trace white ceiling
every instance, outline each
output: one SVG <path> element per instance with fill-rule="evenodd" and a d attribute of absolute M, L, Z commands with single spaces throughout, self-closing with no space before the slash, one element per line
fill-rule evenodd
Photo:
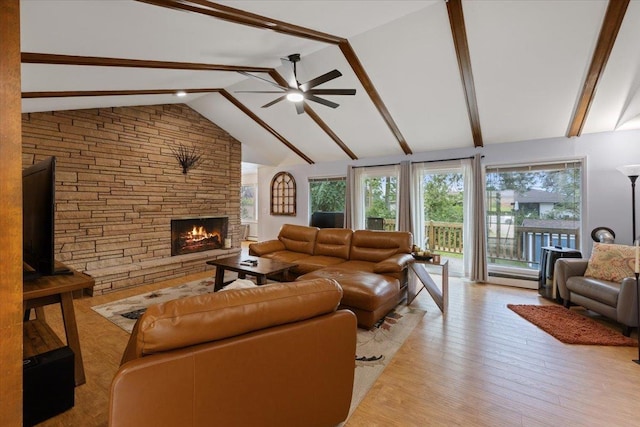
<path fill-rule="evenodd" d="M 310 101 L 309 106 L 359 159 L 402 154 L 403 150 L 338 46 L 220 20 L 203 14 L 170 9 L 131 0 L 21 0 L 22 52 L 263 67 L 281 69 L 280 58 L 296 52 L 302 55 L 297 74 L 301 83 L 336 68 L 344 74 L 320 88 L 356 88 L 356 96 L 325 96 L 340 105 L 336 110 Z M 607 6 L 607 0 L 526 0 L 494 1 L 462 0 L 483 145 L 566 136 L 590 63 Z M 383 102 L 413 153 L 475 146 L 445 2 L 441 0 L 421 1 L 262 1 L 218 1 L 238 9 L 348 39 Z M 22 92 L 163 89 L 224 89 L 315 163 L 350 158 L 307 114 L 297 115 L 293 104 L 284 101 L 267 108 L 259 108 L 279 95 L 234 93 L 238 90 L 272 90 L 270 85 L 234 72 L 58 65 L 25 63 L 22 67 Z M 23 112 L 184 102 L 243 143 L 243 161 L 276 166 L 306 162 L 218 92 L 177 97 L 173 95 L 150 95 L 36 98 L 23 99 Z M 640 128 L 640 1 L 632 0 L 603 74 L 582 133 L 610 131 L 620 128 Z"/>

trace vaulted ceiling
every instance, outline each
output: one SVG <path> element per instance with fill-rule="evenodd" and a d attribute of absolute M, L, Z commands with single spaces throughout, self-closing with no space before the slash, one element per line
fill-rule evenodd
<path fill-rule="evenodd" d="M 171 0 L 21 0 L 21 20 L 23 112 L 174 103 L 186 103 L 243 143 L 243 161 L 274 166 L 376 157 L 540 139 L 640 127 L 640 0 L 471 0 L 243 1 Z M 302 57 L 296 65 L 300 83 L 336 69 L 343 75 L 316 87 L 320 89 L 356 89 L 356 96 L 321 96 L 340 105 L 336 109 L 306 100 L 302 115 L 289 100 L 261 108 L 281 95 L 274 93 L 247 93 L 243 91 L 274 91 L 274 86 L 264 80 L 285 85 L 287 70 L 280 59 L 298 52 Z M 174 95 L 178 89 L 188 92 L 184 98 Z"/>

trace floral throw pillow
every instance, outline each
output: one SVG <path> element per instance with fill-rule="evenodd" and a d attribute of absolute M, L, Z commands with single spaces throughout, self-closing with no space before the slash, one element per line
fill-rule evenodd
<path fill-rule="evenodd" d="M 593 249 L 584 276 L 604 280 L 615 282 L 621 282 L 625 277 L 634 277 L 636 247 L 632 246 L 614 244 L 594 243 Z"/>

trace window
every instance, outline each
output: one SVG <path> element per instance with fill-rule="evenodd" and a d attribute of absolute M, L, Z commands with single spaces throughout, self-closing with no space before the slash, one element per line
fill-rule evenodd
<path fill-rule="evenodd" d="M 241 221 L 257 221 L 257 185 L 253 184 L 251 185 L 241 185 L 241 194 L 240 198 L 241 202 Z"/>
<path fill-rule="evenodd" d="M 486 168 L 486 214 L 488 263 L 490 272 L 506 272 L 517 275 L 532 276 L 537 273 L 540 257 L 541 247 L 557 245 L 578 250 L 578 238 L 581 226 L 582 190 L 582 162 L 578 161 Z"/>
<path fill-rule="evenodd" d="M 285 215 L 296 216 L 296 183 L 294 178 L 289 172 L 279 172 L 272 177 L 271 186 L 271 215 Z"/>
<path fill-rule="evenodd" d="M 398 197 L 399 165 L 390 166 L 357 168 L 355 182 L 356 187 L 355 191 L 357 202 L 354 207 L 355 217 L 354 229 L 383 230 L 397 230 Z"/>
<path fill-rule="evenodd" d="M 339 228 L 344 227 L 344 220 L 346 189 L 346 177 L 333 177 L 331 178 L 309 178 L 309 211 L 311 214 L 310 225 L 322 228 Z"/>

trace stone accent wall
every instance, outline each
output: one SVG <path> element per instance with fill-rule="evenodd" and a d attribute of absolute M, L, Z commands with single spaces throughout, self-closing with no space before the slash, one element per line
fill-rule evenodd
<path fill-rule="evenodd" d="M 32 113 L 24 113 L 22 123 L 23 147 L 23 168 L 49 156 L 56 156 L 56 259 L 77 270 L 85 271 L 97 279 L 94 292 L 101 293 L 120 288 L 138 285 L 205 270 L 204 259 L 239 251 L 208 251 L 215 253 L 191 254 L 185 258 L 171 257 L 170 220 L 174 218 L 206 216 L 229 216 L 229 232 L 234 248 L 239 248 L 241 160 L 241 144 L 224 131 L 184 104 L 162 105 Z M 201 164 L 184 175 L 170 148 L 181 144 L 195 148 L 203 154 Z"/>

